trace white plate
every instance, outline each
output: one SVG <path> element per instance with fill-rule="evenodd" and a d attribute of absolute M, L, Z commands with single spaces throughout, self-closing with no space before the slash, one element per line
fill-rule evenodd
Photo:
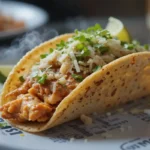
<path fill-rule="evenodd" d="M 96 114 L 93 115 L 93 124 L 89 126 L 86 126 L 78 120 L 70 122 L 48 130 L 39 134 L 33 134 L 25 132 L 10 126 L 9 125 L 5 127 L 0 129 L 0 150 L 59 150 L 101 150 L 150 150 L 150 116 L 142 112 L 136 113 L 137 110 L 143 110 L 144 108 L 148 108 L 148 102 L 150 105 L 150 98 L 147 100 L 142 99 L 136 103 L 126 105 L 124 109 L 129 111 L 128 112 L 119 110 L 117 111 L 115 110 L 110 113 L 105 114 L 100 116 Z M 0 123 L 5 121 L 0 117 Z"/>
<path fill-rule="evenodd" d="M 23 29 L 18 29 L 10 31 L 4 31 L 0 32 L 0 39 L 2 39 L 10 37 L 15 36 L 26 31 L 28 31 L 41 26 L 45 24 L 48 20 L 48 15 L 44 10 L 33 5 L 21 2 L 11 1 L 0 1 L 0 12 L 5 15 L 11 16 L 16 20 L 23 20 L 25 23 L 25 28 Z"/>

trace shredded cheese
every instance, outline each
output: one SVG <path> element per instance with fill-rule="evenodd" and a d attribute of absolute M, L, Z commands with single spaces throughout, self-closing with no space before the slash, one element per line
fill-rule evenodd
<path fill-rule="evenodd" d="M 91 125 L 93 121 L 91 120 L 93 119 L 83 114 L 80 116 L 81 121 L 86 125 Z"/>
<path fill-rule="evenodd" d="M 90 46 L 88 46 L 88 50 L 89 50 L 92 58 L 93 56 L 94 58 L 95 54 L 94 48 L 93 48 Z"/>
<path fill-rule="evenodd" d="M 61 54 L 63 55 L 59 57 L 58 60 L 58 61 L 62 63 L 67 57 L 69 55 L 65 54 Z"/>
<path fill-rule="evenodd" d="M 63 85 L 66 84 L 67 80 L 63 77 L 61 77 L 58 82 Z"/>
<path fill-rule="evenodd" d="M 80 72 L 80 70 L 77 60 L 74 60 L 74 65 L 77 72 Z"/>
<path fill-rule="evenodd" d="M 75 56 L 73 52 L 70 52 L 70 55 L 73 61 L 75 68 L 77 72 L 80 72 L 80 68 L 77 61 Z"/>
<path fill-rule="evenodd" d="M 53 83 L 53 89 L 52 87 L 53 94 L 56 90 L 56 82 Z"/>

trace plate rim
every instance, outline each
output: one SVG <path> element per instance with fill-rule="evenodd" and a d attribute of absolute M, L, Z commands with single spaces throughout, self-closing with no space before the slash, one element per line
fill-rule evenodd
<path fill-rule="evenodd" d="M 42 13 L 43 15 L 44 16 L 45 16 L 43 20 L 43 23 L 37 25 L 29 28 L 27 27 L 20 29 L 15 29 L 7 31 L 0 31 L 0 40 L 7 39 L 5 38 L 10 38 L 16 36 L 20 34 L 22 34 L 26 32 L 30 31 L 34 29 L 36 29 L 45 24 L 49 21 L 49 15 L 47 11 L 40 7 L 36 5 L 24 2 L 14 1 L 10 0 L 4 1 L 6 0 L 1 0 L 2 5 L 4 2 L 6 6 L 8 4 L 15 5 L 19 5 L 17 4 L 21 5 L 25 5 L 25 7 L 29 7 L 28 6 L 36 9 Z"/>

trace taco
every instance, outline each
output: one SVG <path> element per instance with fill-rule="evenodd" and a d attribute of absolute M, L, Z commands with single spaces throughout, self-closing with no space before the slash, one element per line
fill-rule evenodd
<path fill-rule="evenodd" d="M 81 114 L 89 114 L 93 112 L 103 112 L 110 108 L 129 102 L 150 94 L 150 82 L 149 78 L 150 68 L 150 54 L 148 51 L 147 46 L 141 46 L 138 42 L 134 41 L 129 43 L 121 41 L 112 37 L 110 33 L 106 30 L 101 28 L 97 23 L 96 25 L 85 30 L 81 31 L 75 31 L 75 33 L 62 35 L 44 43 L 27 53 L 17 64 L 9 75 L 4 85 L 0 100 L 1 106 L 1 116 L 9 121 L 12 125 L 29 132 L 39 132 L 79 117 Z"/>

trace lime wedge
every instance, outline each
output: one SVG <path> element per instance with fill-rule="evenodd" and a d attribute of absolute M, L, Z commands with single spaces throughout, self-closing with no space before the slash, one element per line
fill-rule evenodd
<path fill-rule="evenodd" d="M 11 70 L 12 70 L 13 66 L 11 65 L 0 65 L 0 71 L 3 75 L 7 77 Z"/>
<path fill-rule="evenodd" d="M 131 37 L 129 33 L 126 28 L 120 20 L 113 17 L 110 17 L 108 20 L 108 25 L 107 23 L 106 29 L 110 32 L 113 37 L 117 37 L 118 39 L 122 41 L 129 42 L 131 41 Z"/>

